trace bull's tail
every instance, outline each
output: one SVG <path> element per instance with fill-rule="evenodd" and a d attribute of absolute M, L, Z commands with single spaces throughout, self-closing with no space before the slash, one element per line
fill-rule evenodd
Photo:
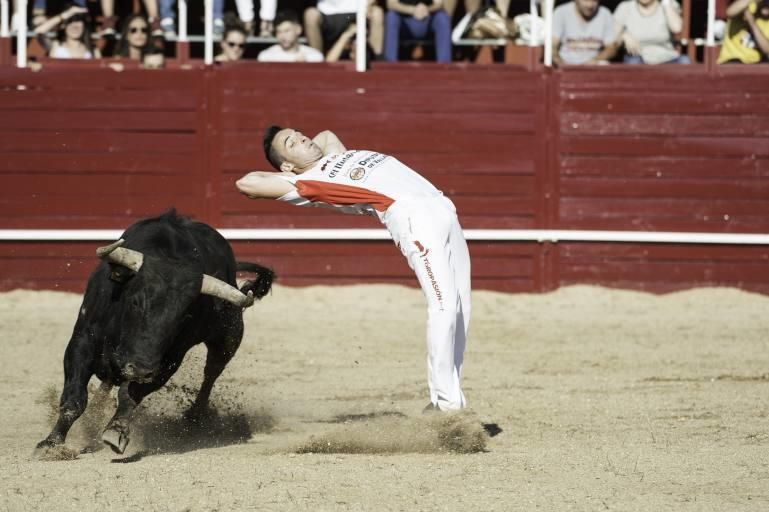
<path fill-rule="evenodd" d="M 266 295 L 271 290 L 272 282 L 276 276 L 273 270 L 255 263 L 236 261 L 236 267 L 237 271 L 252 272 L 256 274 L 256 279 L 244 281 L 240 287 L 240 291 L 246 294 L 251 291 L 256 299 L 260 299 Z"/>

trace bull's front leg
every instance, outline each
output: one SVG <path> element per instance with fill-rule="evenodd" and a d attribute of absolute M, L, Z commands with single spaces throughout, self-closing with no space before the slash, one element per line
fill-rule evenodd
<path fill-rule="evenodd" d="M 74 335 L 70 341 L 65 352 L 64 363 L 65 382 L 60 400 L 59 415 L 54 428 L 44 440 L 37 444 L 35 455 L 38 459 L 43 457 L 49 449 L 64 443 L 67 434 L 75 421 L 82 415 L 86 408 L 88 400 L 87 385 L 92 375 L 93 345 L 86 335 Z"/>
<path fill-rule="evenodd" d="M 102 441 L 106 444 L 116 453 L 123 454 L 129 442 L 130 426 L 130 421 L 136 408 L 140 401 L 133 398 L 129 390 L 130 382 L 124 382 L 120 387 L 118 393 L 118 404 L 116 412 L 106 427 L 102 434 Z"/>

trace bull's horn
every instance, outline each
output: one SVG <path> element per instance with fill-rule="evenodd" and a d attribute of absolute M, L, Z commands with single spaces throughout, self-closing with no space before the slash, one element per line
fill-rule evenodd
<path fill-rule="evenodd" d="M 243 308 L 247 308 L 254 304 L 254 297 L 251 291 L 244 295 L 240 290 L 225 282 L 204 273 L 201 290 L 201 294 L 209 295 L 220 298 Z"/>
<path fill-rule="evenodd" d="M 125 240 L 121 239 L 107 246 L 99 247 L 96 251 L 97 256 L 102 259 L 107 259 L 111 262 L 129 268 L 135 272 L 139 271 L 143 263 L 143 255 L 141 252 L 121 247 Z"/>

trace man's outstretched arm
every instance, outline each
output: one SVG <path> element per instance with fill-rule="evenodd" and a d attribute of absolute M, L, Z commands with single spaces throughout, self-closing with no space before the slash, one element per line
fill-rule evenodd
<path fill-rule="evenodd" d="M 272 172 L 254 171 L 237 180 L 236 185 L 237 189 L 242 193 L 252 199 L 276 199 L 294 190 L 295 186 L 292 183 L 278 176 L 282 174 L 294 176 L 293 173 L 283 172 Z"/>
<path fill-rule="evenodd" d="M 313 142 L 319 146 L 322 150 L 324 155 L 346 152 L 346 148 L 335 134 L 329 130 L 324 130 L 316 135 L 313 139 Z"/>

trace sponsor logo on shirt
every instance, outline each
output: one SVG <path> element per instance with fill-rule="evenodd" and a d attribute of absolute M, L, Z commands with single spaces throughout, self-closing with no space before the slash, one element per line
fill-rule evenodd
<path fill-rule="evenodd" d="M 366 171 L 363 167 L 356 167 L 351 170 L 349 175 L 350 179 L 354 180 L 358 180 L 362 179 L 365 175 Z"/>

